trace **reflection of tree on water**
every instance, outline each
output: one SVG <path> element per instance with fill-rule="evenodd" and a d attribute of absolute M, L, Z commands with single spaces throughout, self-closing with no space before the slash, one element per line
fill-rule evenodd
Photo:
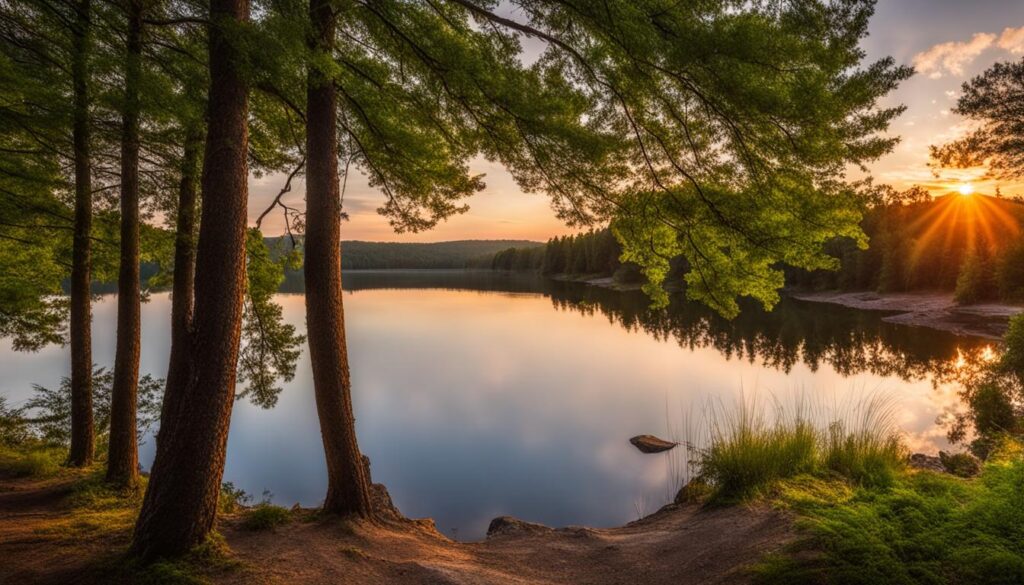
<path fill-rule="evenodd" d="M 804 363 L 814 372 L 825 362 L 844 377 L 864 372 L 909 380 L 933 379 L 961 355 L 989 346 L 992 342 L 943 332 L 883 322 L 884 313 L 785 299 L 768 313 L 753 302 L 741 303 L 742 311 L 734 320 L 726 320 L 700 304 L 686 301 L 682 294 L 674 294 L 668 308 L 656 310 L 649 308 L 649 299 L 640 291 L 618 291 L 577 283 L 547 279 L 532 274 L 485 271 L 425 271 L 348 271 L 343 281 L 346 291 L 388 288 L 411 289 L 477 290 L 501 293 L 540 293 L 550 297 L 555 308 L 591 315 L 599 314 L 628 331 L 640 331 L 662 340 L 673 340 L 686 348 L 711 347 L 730 358 L 736 357 L 788 372 L 798 363 Z M 286 292 L 302 292 L 301 286 L 289 286 L 287 281 L 282 290 Z"/>
<path fill-rule="evenodd" d="M 694 348 L 712 347 L 730 358 L 734 357 L 788 372 L 800 361 L 815 372 L 823 362 L 845 376 L 866 372 L 883 376 L 897 376 L 904 380 L 932 379 L 959 355 L 958 350 L 971 350 L 989 345 L 986 341 L 960 337 L 946 333 L 884 323 L 882 314 L 786 299 L 770 313 L 749 302 L 737 318 L 728 321 L 698 304 L 686 301 L 681 294 L 674 295 L 669 308 L 651 309 L 643 293 L 615 291 L 596 287 L 571 286 L 566 283 L 554 283 L 545 290 L 557 309 L 574 311 L 589 315 L 600 314 L 629 331 L 642 331 L 661 340 L 674 339 L 681 347 Z"/>

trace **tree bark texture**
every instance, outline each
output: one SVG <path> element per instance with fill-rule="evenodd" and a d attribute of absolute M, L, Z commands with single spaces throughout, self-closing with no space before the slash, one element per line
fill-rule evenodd
<path fill-rule="evenodd" d="M 195 255 L 197 215 L 199 159 L 203 134 L 201 126 L 197 124 L 186 129 L 177 205 L 171 315 L 171 349 L 161 413 L 161 421 L 157 439 L 158 444 L 172 434 L 185 383 L 189 380 L 191 368 L 190 351 L 192 323 L 194 306 Z"/>
<path fill-rule="evenodd" d="M 76 17 L 72 30 L 72 60 L 73 112 L 72 129 L 75 182 L 73 245 L 70 293 L 71 413 L 71 439 L 68 464 L 74 466 L 85 466 L 92 463 L 94 452 L 94 439 L 92 393 L 91 316 L 91 293 L 90 288 L 92 201 L 88 79 L 88 62 L 91 32 L 91 0 L 79 0 L 75 3 Z"/>
<path fill-rule="evenodd" d="M 304 265 L 308 337 L 313 373 L 315 396 L 328 472 L 328 488 L 323 507 L 329 513 L 366 517 L 371 515 L 369 481 L 357 443 L 351 396 L 350 374 L 345 336 L 341 279 L 340 236 L 341 206 L 338 169 L 337 122 L 337 100 L 334 84 L 314 67 L 310 67 L 307 81 L 307 216 Z M 310 0 L 310 12 L 313 34 L 310 42 L 312 51 L 330 53 L 335 33 L 336 20 L 330 0 Z"/>
<path fill-rule="evenodd" d="M 143 12 L 142 0 L 129 0 L 128 5 L 127 51 L 124 83 L 125 97 L 122 125 L 120 207 L 121 212 L 116 345 L 111 403 L 110 435 L 107 468 L 107 480 L 125 487 L 136 485 L 138 478 L 137 411 L 137 390 L 139 369 L 141 324 L 140 307 L 139 220 L 139 128 L 140 124 L 139 87 L 141 68 Z"/>
<path fill-rule="evenodd" d="M 241 69 L 241 55 L 230 39 L 234 36 L 224 28 L 241 26 L 249 21 L 250 6 L 247 0 L 212 0 L 210 4 L 209 50 L 210 84 L 207 113 L 208 127 L 201 185 L 202 208 L 196 257 L 195 296 L 189 378 L 180 397 L 172 433 L 159 442 L 150 480 L 134 533 L 132 551 L 144 559 L 180 555 L 204 541 L 215 521 L 233 400 L 245 284 L 245 235 L 247 216 L 247 140 L 248 88 Z"/>

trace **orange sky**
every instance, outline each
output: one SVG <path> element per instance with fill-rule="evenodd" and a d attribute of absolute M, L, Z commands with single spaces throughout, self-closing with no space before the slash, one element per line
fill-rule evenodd
<path fill-rule="evenodd" d="M 903 137 L 894 152 L 872 165 L 870 171 L 877 183 L 887 183 L 901 189 L 918 183 L 940 195 L 968 180 L 974 183 L 978 193 L 994 193 L 995 182 L 979 180 L 984 170 L 943 171 L 936 177 L 928 166 L 928 145 L 942 143 L 962 135 L 970 126 L 952 112 L 962 83 L 998 61 L 1021 59 L 1024 54 L 1024 3 L 1017 0 L 979 0 L 968 4 L 959 0 L 879 0 L 864 47 L 870 61 L 890 54 L 898 63 L 915 65 L 919 73 L 886 98 L 882 105 L 902 103 L 909 109 L 891 125 L 890 133 Z M 473 173 L 485 173 L 487 188 L 468 201 L 471 211 L 446 221 L 430 231 L 417 234 L 395 234 L 385 220 L 374 211 L 382 203 L 381 195 L 367 185 L 365 177 L 352 175 L 345 197 L 345 208 L 352 219 L 341 226 L 344 239 L 418 242 L 463 239 L 526 239 L 543 241 L 550 237 L 571 232 L 554 215 L 544 194 L 523 194 L 502 166 L 481 160 L 471 165 Z M 274 175 L 250 180 L 250 224 L 281 189 L 285 177 Z M 273 235 L 283 231 L 279 212 L 264 221 L 264 232 Z M 287 197 L 290 204 L 301 207 L 304 184 L 298 180 Z M 1002 182 L 999 186 L 1004 195 L 1024 194 L 1023 184 Z M 859 178 L 863 174 L 855 170 L 850 178 Z"/>

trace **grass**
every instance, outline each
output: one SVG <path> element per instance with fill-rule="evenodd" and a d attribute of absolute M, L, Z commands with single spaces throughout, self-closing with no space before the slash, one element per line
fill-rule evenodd
<path fill-rule="evenodd" d="M 211 576 L 244 568 L 244 564 L 233 556 L 222 536 L 214 532 L 201 544 L 179 559 L 160 561 L 146 565 L 141 564 L 136 560 L 122 557 L 103 569 L 102 574 L 111 581 L 131 583 L 139 585 L 206 585 L 212 582 Z"/>
<path fill-rule="evenodd" d="M 66 449 L 31 443 L 14 447 L 0 446 L 0 475 L 10 478 L 19 477 L 41 478 L 45 481 L 34 482 L 43 489 L 53 489 L 52 514 L 40 515 L 29 529 L 38 537 L 40 546 L 51 544 L 68 547 L 68 554 L 74 554 L 75 544 L 90 541 L 108 542 L 108 549 L 89 553 L 97 556 L 84 573 L 95 577 L 96 582 L 137 583 L 141 585 L 191 585 L 211 582 L 213 576 L 242 567 L 242 563 L 232 556 L 223 538 L 214 533 L 202 544 L 180 559 L 160 561 L 146 566 L 124 555 L 146 487 L 147 477 L 141 477 L 138 485 L 129 489 L 114 488 L 105 481 L 104 467 L 100 462 L 88 468 L 75 469 L 61 466 L 66 458 Z M 222 491 L 222 509 L 242 510 L 250 498 L 246 493 L 228 485 Z M 254 509 L 260 524 L 275 526 L 280 524 L 276 511 L 267 510 L 262 503 Z"/>
<path fill-rule="evenodd" d="M 781 481 L 801 475 L 836 475 L 856 484 L 871 486 L 890 485 L 904 465 L 906 453 L 900 442 L 891 407 L 883 400 L 871 399 L 850 408 L 841 416 L 829 418 L 826 425 L 816 425 L 812 420 L 823 418 L 799 403 L 789 412 L 777 404 L 772 418 L 758 402 L 743 401 L 734 409 L 711 409 L 708 419 L 709 432 L 702 448 L 691 449 L 690 457 L 698 471 L 698 478 L 711 488 L 711 500 L 719 502 L 737 501 L 768 492 Z"/>
<path fill-rule="evenodd" d="M 291 520 L 291 514 L 289 510 L 283 507 L 274 505 L 267 502 L 261 502 L 247 511 L 241 523 L 242 527 L 248 530 L 254 530 L 259 531 L 272 529 L 287 523 Z"/>
<path fill-rule="evenodd" d="M 114 488 L 105 481 L 103 469 L 95 466 L 86 475 L 75 482 L 70 491 L 59 503 L 69 512 L 37 529 L 37 534 L 68 540 L 86 538 L 122 538 L 131 533 L 145 489 L 146 477 L 141 478 L 138 486 L 128 489 Z"/>
<path fill-rule="evenodd" d="M 32 477 L 41 478 L 50 477 L 57 474 L 66 455 L 65 449 L 40 444 L 22 447 L 16 449 L 0 445 L 0 474 L 10 477 Z"/>
<path fill-rule="evenodd" d="M 788 412 L 777 406 L 774 416 L 750 401 L 732 410 L 711 410 L 704 448 L 690 449 L 698 472 L 696 482 L 710 491 L 705 501 L 725 503 L 752 499 L 793 512 L 800 533 L 798 540 L 780 553 L 769 556 L 753 569 L 756 582 L 768 585 L 814 583 L 846 585 L 975 584 L 1024 584 L 1024 447 L 1008 439 L 982 467 L 979 477 L 967 479 L 951 474 L 906 469 L 906 452 L 895 429 L 893 410 L 884 400 L 870 399 L 846 409 L 839 417 L 826 417 L 827 424 L 811 423 L 824 418 L 800 406 Z"/>
<path fill-rule="evenodd" d="M 888 488 L 856 486 L 804 476 L 784 482 L 773 501 L 794 511 L 805 536 L 783 554 L 771 556 L 754 569 L 758 582 L 766 584 L 833 583 L 842 585 L 948 583 L 995 584 L 1024 584 L 1024 461 L 1018 456 L 985 464 L 979 477 L 972 480 L 927 471 L 899 474 Z"/>

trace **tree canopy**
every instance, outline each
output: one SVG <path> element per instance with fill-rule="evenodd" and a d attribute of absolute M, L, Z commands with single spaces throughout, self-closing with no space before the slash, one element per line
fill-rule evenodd
<path fill-rule="evenodd" d="M 963 168 L 985 165 L 994 177 L 1008 179 L 1024 177 L 1024 142 L 1020 138 L 1024 133 L 1024 118 L 1021 114 L 1024 103 L 1024 60 L 1016 62 L 998 62 L 980 75 L 963 84 L 954 112 L 978 123 L 978 127 L 958 140 L 931 148 L 932 157 L 939 166 Z"/>

